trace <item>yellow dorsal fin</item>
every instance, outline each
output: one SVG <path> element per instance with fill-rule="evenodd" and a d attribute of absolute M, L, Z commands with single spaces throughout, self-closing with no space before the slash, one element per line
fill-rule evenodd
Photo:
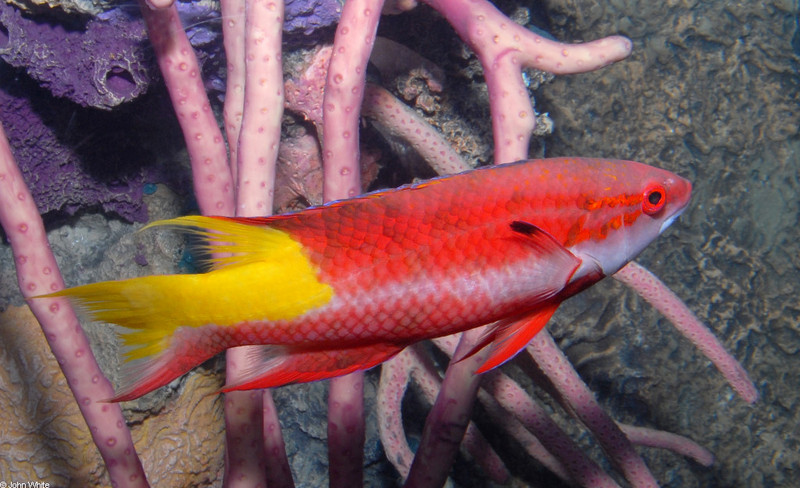
<path fill-rule="evenodd" d="M 238 222 L 233 219 L 223 217 L 185 216 L 171 219 L 155 221 L 144 226 L 141 230 L 157 227 L 168 227 L 202 239 L 203 243 L 197 247 L 202 254 L 199 258 L 203 264 L 208 264 L 214 269 L 257 262 L 285 259 L 287 253 L 292 254 L 296 253 L 299 245 L 284 232 L 267 226 Z"/>

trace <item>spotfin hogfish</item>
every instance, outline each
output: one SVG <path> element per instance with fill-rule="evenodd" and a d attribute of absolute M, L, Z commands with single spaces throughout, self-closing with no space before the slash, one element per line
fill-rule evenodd
<path fill-rule="evenodd" d="M 75 286 L 46 296 L 67 298 L 93 320 L 117 324 L 129 330 L 121 336 L 128 349 L 123 384 L 113 401 L 132 400 L 166 384 L 229 347 L 260 344 L 242 383 L 226 385 L 223 391 L 272 387 L 333 377 L 376 366 L 417 341 L 492 324 L 474 350 L 492 348 L 479 373 L 493 368 L 512 358 L 544 326 L 562 301 L 613 273 L 636 256 L 682 212 L 690 200 L 691 184 L 675 174 L 639 163 L 626 161 L 558 158 L 493 166 L 310 208 L 294 213 L 263 218 L 183 217 L 153 223 L 146 227 L 169 227 L 201 237 L 211 271 L 200 274 L 153 276 Z"/>

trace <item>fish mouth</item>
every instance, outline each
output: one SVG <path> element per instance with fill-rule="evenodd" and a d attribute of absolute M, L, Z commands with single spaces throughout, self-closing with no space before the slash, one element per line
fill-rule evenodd
<path fill-rule="evenodd" d="M 659 230 L 659 235 L 663 233 L 682 213 L 685 208 L 685 206 L 673 215 L 666 219 L 662 224 Z"/>
<path fill-rule="evenodd" d="M 688 180 L 677 176 L 675 179 L 671 179 L 667 182 L 667 186 L 670 190 L 670 193 L 679 195 L 679 199 L 672 204 L 676 207 L 672 215 L 665 219 L 659 230 L 659 234 L 663 233 L 686 209 L 691 199 L 692 185 Z"/>

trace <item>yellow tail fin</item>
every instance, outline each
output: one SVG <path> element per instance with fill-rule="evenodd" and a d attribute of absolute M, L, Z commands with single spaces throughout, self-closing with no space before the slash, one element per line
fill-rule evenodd
<path fill-rule="evenodd" d="M 169 348 L 169 339 L 178 327 L 186 325 L 196 326 L 201 325 L 192 315 L 187 303 L 179 298 L 188 296 L 187 292 L 195 285 L 196 275 L 176 275 L 172 276 L 152 276 L 116 281 L 102 282 L 84 285 L 62 290 L 42 297 L 68 297 L 79 314 L 93 321 L 105 322 L 119 325 L 131 330 L 120 335 L 127 348 L 125 355 L 128 361 L 159 354 Z"/>
<path fill-rule="evenodd" d="M 317 271 L 300 244 L 284 232 L 264 226 L 246 224 L 223 219 L 202 217 L 184 217 L 155 223 L 148 226 L 172 226 L 212 240 L 203 247 L 212 255 L 213 272 L 201 274 L 152 276 L 84 285 L 53 293 L 44 297 L 68 297 L 79 311 L 93 320 L 116 324 L 130 330 L 122 334 L 128 360 L 142 360 L 133 368 L 139 375 L 153 375 L 154 379 L 132 378 L 138 386 L 127 389 L 126 399 L 141 395 L 140 388 L 156 388 L 185 372 L 223 349 L 226 345 L 212 344 L 211 340 L 219 335 L 203 333 L 201 328 L 234 328 L 244 323 L 263 323 L 265 327 L 278 320 L 290 320 L 327 303 L 333 296 L 333 287 L 319 280 Z M 223 257 L 219 253 L 235 253 Z M 177 334 L 182 326 L 188 329 Z"/>

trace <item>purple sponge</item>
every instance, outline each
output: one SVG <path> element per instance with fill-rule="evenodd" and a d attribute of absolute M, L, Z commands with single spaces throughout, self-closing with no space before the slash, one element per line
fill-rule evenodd
<path fill-rule="evenodd" d="M 309 41 L 309 37 L 319 30 L 328 28 L 338 23 L 341 16 L 342 4 L 337 0 L 287 0 L 285 6 L 284 35 L 292 41 Z"/>
<path fill-rule="evenodd" d="M 126 220 L 143 222 L 147 220 L 147 209 L 141 198 L 146 182 L 166 182 L 180 190 L 187 175 L 175 166 L 167 173 L 154 164 L 157 154 L 172 154 L 183 143 L 177 125 L 168 112 L 172 109 L 162 96 L 145 97 L 112 112 L 80 107 L 67 100 L 55 98 L 24 74 L 12 68 L 0 66 L 0 120 L 8 137 L 12 151 L 41 213 L 61 211 L 71 214 L 80 209 L 93 208 L 118 215 Z M 139 113 L 150 114 L 142 118 Z"/>
<path fill-rule="evenodd" d="M 140 20 L 131 18 L 119 10 L 107 12 L 105 20 L 93 19 L 73 28 L 61 24 L 34 20 L 25 17 L 14 7 L 5 2 L 0 2 L 0 57 L 13 66 L 25 69 L 29 75 L 58 97 L 66 97 L 81 105 L 109 109 L 134 98 L 145 91 L 151 79 L 151 62 L 147 58 L 142 47 L 146 40 L 145 30 Z"/>

